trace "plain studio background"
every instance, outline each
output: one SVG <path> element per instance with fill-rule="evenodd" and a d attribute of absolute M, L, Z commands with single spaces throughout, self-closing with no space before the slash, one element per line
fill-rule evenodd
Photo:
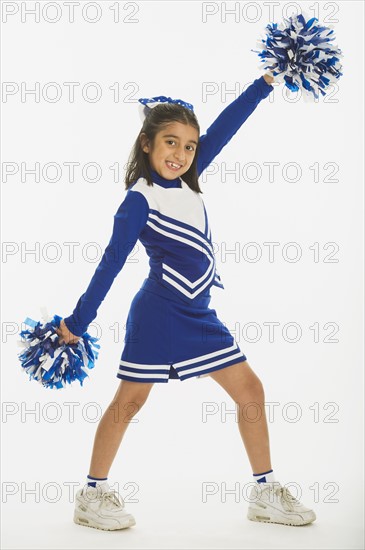
<path fill-rule="evenodd" d="M 36 24 L 30 14 L 22 22 L 21 5 L 33 10 L 35 2 L 10 3 L 20 9 L 3 24 L 3 81 L 13 93 L 3 98 L 3 164 L 16 172 L 3 179 L 2 405 L 3 548 L 362 548 L 362 443 L 363 243 L 362 236 L 363 195 L 362 72 L 363 6 L 361 2 L 314 3 L 310 13 L 328 25 L 335 19 L 336 42 L 345 54 L 339 88 L 326 98 L 310 104 L 277 86 L 270 98 L 263 101 L 200 179 L 225 290 L 213 287 L 211 305 L 235 336 L 250 364 L 263 381 L 270 410 L 269 423 L 273 467 L 278 479 L 316 511 L 318 519 L 312 526 L 297 528 L 248 522 L 246 484 L 252 483 L 252 471 L 238 431 L 233 402 L 211 378 L 155 384 L 145 405 L 128 429 L 108 479 L 118 487 L 137 523 L 133 529 L 110 533 L 73 525 L 73 495 L 87 476 L 96 424 L 120 384 L 116 377 L 130 302 L 148 273 L 148 259 L 140 243 L 132 253 L 102 305 L 88 332 L 102 338 L 99 359 L 82 389 L 78 383 L 63 390 L 46 390 L 22 373 L 18 359 L 17 335 L 25 318 L 41 319 L 40 306 L 45 305 L 50 315 L 68 316 L 86 289 L 110 237 L 115 212 L 125 196 L 124 167 L 141 125 L 135 100 L 162 94 L 193 103 L 203 134 L 216 117 L 248 84 L 261 75 L 258 55 L 251 52 L 269 20 L 280 21 L 289 4 L 248 2 L 202 4 L 198 2 L 99 2 L 100 20 L 91 24 L 80 14 L 86 3 L 77 6 L 72 24 L 65 3 L 59 2 L 59 22 L 47 22 L 45 11 Z M 20 172 L 39 164 L 40 178 Z M 66 163 L 77 163 L 72 181 Z M 239 9 L 224 21 L 223 9 Z M 23 92 L 39 87 L 39 99 Z M 77 83 L 72 102 L 67 83 Z M 268 243 L 278 243 L 271 262 Z M 94 20 L 97 11 L 91 6 L 85 15 Z M 48 19 L 56 18 L 56 8 L 49 7 Z M 267 163 L 278 163 L 272 177 Z M 268 323 L 277 323 L 271 338 Z M 118 5 L 120 21 L 113 22 Z M 215 12 L 204 19 L 205 8 Z"/>

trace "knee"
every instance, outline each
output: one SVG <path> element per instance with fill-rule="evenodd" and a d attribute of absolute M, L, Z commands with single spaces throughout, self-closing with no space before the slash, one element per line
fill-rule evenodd
<path fill-rule="evenodd" d="M 263 402 L 265 399 L 264 387 L 261 381 L 257 375 L 253 373 L 248 380 L 246 378 L 245 382 L 241 384 L 239 388 L 234 399 L 238 405 L 244 401 Z"/>
<path fill-rule="evenodd" d="M 250 392 L 254 395 L 261 399 L 264 399 L 264 388 L 262 383 L 259 377 L 255 374 L 254 378 L 253 379 L 250 383 Z"/>
<path fill-rule="evenodd" d="M 147 400 L 147 396 L 143 394 L 135 394 L 137 395 L 130 396 L 127 400 L 122 403 L 123 408 L 126 412 L 127 416 L 131 418 L 135 416 L 141 409 Z"/>
<path fill-rule="evenodd" d="M 147 399 L 147 397 L 136 394 L 137 395 L 125 396 L 122 398 L 113 399 L 109 406 L 109 411 L 117 421 L 122 421 L 120 420 L 128 421 L 134 417 L 140 411 Z"/>
<path fill-rule="evenodd" d="M 138 411 L 145 404 L 148 398 L 149 392 L 148 393 L 141 391 L 137 391 L 126 394 L 120 397 L 117 401 L 120 403 L 124 404 L 125 406 L 130 405 L 128 406 L 132 407 L 134 406 Z"/>
<path fill-rule="evenodd" d="M 135 404 L 138 409 L 142 408 L 143 406 L 146 402 L 148 398 L 149 392 L 148 393 L 142 392 L 141 393 L 137 392 L 137 393 L 133 395 L 129 401 L 134 404 Z"/>
<path fill-rule="evenodd" d="M 147 400 L 152 386 L 152 384 L 143 384 L 143 386 L 135 383 L 125 384 L 125 381 L 123 381 L 118 389 L 110 406 L 114 408 L 117 406 L 120 412 L 124 410 L 130 417 L 134 416 L 143 406 Z"/>

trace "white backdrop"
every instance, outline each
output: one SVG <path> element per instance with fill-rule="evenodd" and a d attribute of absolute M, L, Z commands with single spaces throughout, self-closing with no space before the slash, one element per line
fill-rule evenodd
<path fill-rule="evenodd" d="M 2 118 L 3 122 L 2 171 L 2 467 L 3 548 L 362 548 L 363 426 L 363 65 L 363 2 L 86 2 L 75 3 L 73 22 L 67 2 L 2 2 Z M 318 521 L 302 529 L 249 522 L 245 489 L 253 474 L 239 434 L 232 400 L 210 377 L 154 385 L 148 400 L 128 428 L 108 478 L 117 487 L 137 521 L 136 527 L 113 534 L 73 525 L 73 494 L 86 480 L 97 423 L 120 383 L 116 377 L 130 302 L 148 273 L 148 259 L 140 242 L 114 283 L 88 332 L 102 338 L 99 358 L 83 388 L 77 385 L 57 391 L 46 390 L 21 372 L 17 343 L 26 316 L 39 320 L 43 304 L 51 315 L 68 316 L 87 287 L 111 235 L 114 214 L 124 198 L 124 166 L 140 128 L 136 99 L 163 94 L 193 103 L 203 134 L 223 108 L 260 74 L 258 55 L 252 52 L 268 21 L 279 21 L 296 3 L 327 25 L 334 23 L 336 42 L 344 53 L 343 76 L 331 95 L 310 105 L 280 86 L 253 113 L 200 179 L 215 244 L 218 268 L 226 290 L 213 287 L 211 305 L 231 331 L 264 385 L 268 409 L 272 462 L 277 479 L 297 490 L 304 504 L 315 509 Z M 203 497 L 208 482 L 214 494 Z M 37 5 L 40 17 L 27 13 Z M 69 163 L 75 163 L 73 178 Z"/>

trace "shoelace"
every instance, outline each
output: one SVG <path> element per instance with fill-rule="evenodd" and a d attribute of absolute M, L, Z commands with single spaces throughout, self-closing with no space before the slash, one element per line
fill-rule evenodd
<path fill-rule="evenodd" d="M 300 505 L 301 505 L 301 502 L 292 495 L 287 487 L 285 487 L 279 486 L 281 487 L 274 488 L 274 491 L 277 496 L 279 496 L 284 508 L 285 508 L 289 511 L 293 511 L 295 510 L 295 506 Z"/>
<path fill-rule="evenodd" d="M 114 507 L 123 508 L 124 506 L 124 502 L 122 497 L 118 498 L 117 494 L 115 490 L 111 489 L 112 490 L 103 493 L 102 496 L 102 504 L 104 501 L 107 505 L 107 507 L 116 508 Z"/>

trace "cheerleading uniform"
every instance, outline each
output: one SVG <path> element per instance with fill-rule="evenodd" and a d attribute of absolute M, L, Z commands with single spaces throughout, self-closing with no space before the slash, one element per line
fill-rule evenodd
<path fill-rule="evenodd" d="M 148 186 L 145 178 L 139 178 L 128 190 L 114 217 L 114 224 L 111 239 L 85 293 L 79 299 L 72 315 L 64 319 L 68 329 L 79 337 L 86 331 L 89 324 L 97 315 L 97 310 L 138 239 L 143 244 L 149 257 L 150 272 L 132 301 L 128 315 L 124 346 L 117 374 L 117 378 L 139 382 L 167 382 L 171 378 L 183 380 L 196 376 L 205 376 L 214 371 L 247 359 L 228 330 L 218 318 L 215 310 L 208 307 L 211 299 L 210 290 L 211 286 L 224 287 L 217 269 L 212 244 L 212 237 L 207 214 L 201 194 L 194 191 L 180 177 L 168 181 L 152 169 L 153 186 Z M 274 88 L 260 76 L 243 93 L 226 107 L 199 140 L 197 164 L 198 176 L 202 173 L 230 140 L 263 98 L 269 95 Z"/>

